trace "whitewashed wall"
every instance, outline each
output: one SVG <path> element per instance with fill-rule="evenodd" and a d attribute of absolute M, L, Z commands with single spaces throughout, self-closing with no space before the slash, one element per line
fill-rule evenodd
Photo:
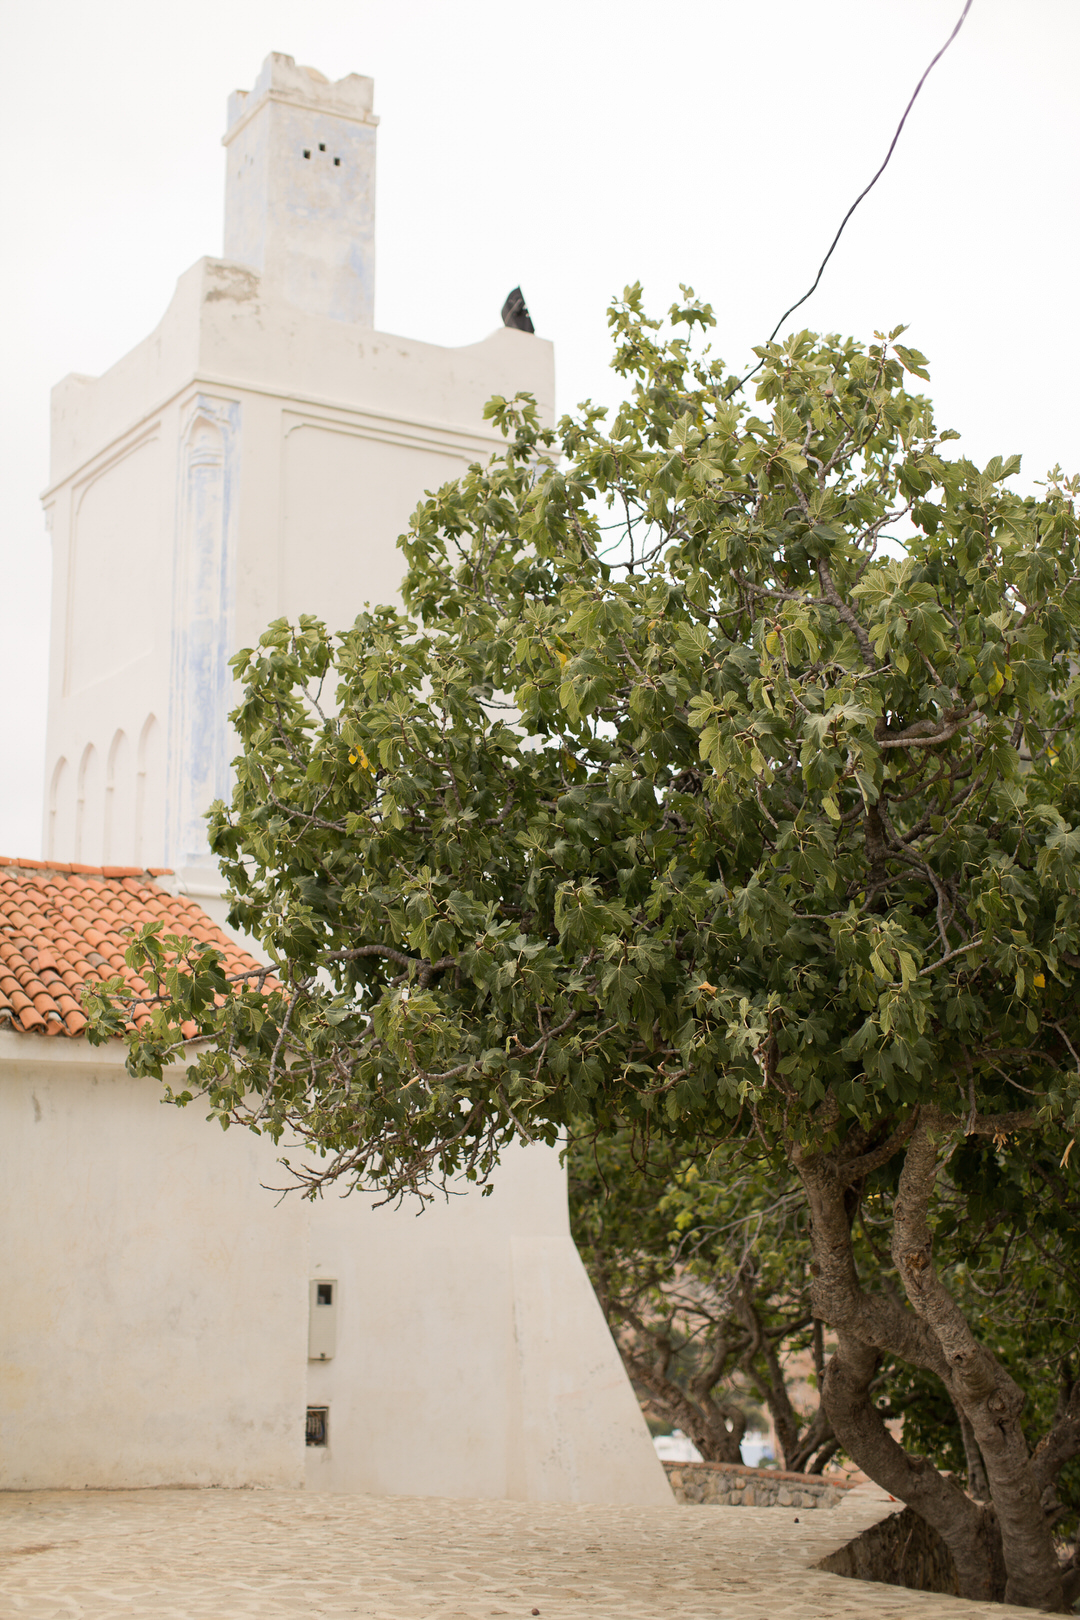
<path fill-rule="evenodd" d="M 259 1183 L 275 1181 L 274 1153 L 251 1133 L 209 1126 L 201 1109 L 165 1108 L 157 1082 L 129 1078 L 116 1051 L 95 1052 L 84 1043 L 0 1032 L 0 1300 L 0 1487 L 10 1489 L 256 1484 L 296 1487 L 304 1477 L 308 1213 L 294 1200 L 281 1205 Z"/>
<path fill-rule="evenodd" d="M 374 1208 L 366 1195 L 312 1203 L 270 1192 L 289 1181 L 270 1144 L 241 1129 L 220 1132 L 197 1103 L 184 1110 L 162 1105 L 158 1083 L 127 1076 L 119 1049 L 0 1032 L 0 1478 L 0 1489 L 207 1485 L 306 1486 L 313 1490 L 664 1504 L 672 1495 L 567 1228 L 565 1177 L 555 1151 L 533 1146 L 508 1153 L 489 1199 L 472 1192 L 417 1216 L 413 1206 Z M 325 1364 L 308 1360 L 309 1281 L 332 1278 L 338 1292 L 336 1352 Z M 329 1445 L 304 1447 L 306 1406 L 329 1407 Z"/>
<path fill-rule="evenodd" d="M 638 1405 L 569 1232 L 566 1179 L 557 1151 L 538 1145 L 509 1149 L 496 1175 L 491 1196 L 451 1196 L 416 1215 L 416 1205 L 376 1208 L 368 1197 L 327 1198 L 312 1211 L 311 1277 L 334 1278 L 339 1292 L 336 1356 L 324 1364 L 309 1364 L 309 1403 L 329 1406 L 329 1444 L 307 1452 L 307 1483 L 315 1490 L 664 1505 L 673 1499 Z"/>

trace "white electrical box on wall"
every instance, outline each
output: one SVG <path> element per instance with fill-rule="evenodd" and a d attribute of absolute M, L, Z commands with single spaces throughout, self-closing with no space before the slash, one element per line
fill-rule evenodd
<path fill-rule="evenodd" d="M 333 1358 L 336 1348 L 336 1331 L 338 1283 L 336 1279 L 319 1278 L 309 1281 L 309 1360 L 324 1361 Z"/>

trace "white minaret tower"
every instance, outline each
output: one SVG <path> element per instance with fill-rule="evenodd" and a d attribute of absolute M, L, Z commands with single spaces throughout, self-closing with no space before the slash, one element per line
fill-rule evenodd
<path fill-rule="evenodd" d="M 231 656 L 279 616 L 316 612 L 334 629 L 346 628 L 365 603 L 394 598 L 403 566 L 395 544 L 419 498 L 501 444 L 481 414 L 489 396 L 529 388 L 549 414 L 554 407 L 551 343 L 503 326 L 475 346 L 450 350 L 378 333 L 373 329 L 375 134 L 371 79 L 351 74 L 336 83 L 276 52 L 267 59 L 252 92 L 236 91 L 228 106 L 225 259 L 202 259 L 183 276 L 158 330 L 101 377 L 69 376 L 54 389 L 51 478 L 44 498 L 53 538 L 54 572 L 44 847 L 45 857 L 88 864 L 172 865 L 181 884 L 216 911 L 217 874 L 206 847 L 203 816 L 213 799 L 229 795 Z"/>
<path fill-rule="evenodd" d="M 229 795 L 231 656 L 279 616 L 311 612 L 344 629 L 366 601 L 393 600 L 403 571 L 395 542 L 420 498 L 502 444 L 481 415 L 488 397 L 530 389 L 549 418 L 554 405 L 552 345 L 504 326 L 473 346 L 450 351 L 373 330 L 375 125 L 371 80 L 353 74 L 335 83 L 277 53 L 268 58 L 254 88 L 230 99 L 224 259 L 202 259 L 184 275 L 158 329 L 100 378 L 69 376 L 54 389 L 51 482 L 44 498 L 53 535 L 54 571 L 44 854 L 51 861 L 174 867 L 172 882 L 224 923 L 218 875 L 206 845 L 203 816 L 212 799 Z M 415 1220 L 412 1210 L 371 1212 L 365 1195 L 307 1206 L 308 1276 L 294 1276 L 297 1312 L 313 1311 L 308 1364 L 294 1367 L 296 1405 L 329 1414 L 330 1443 L 305 1449 L 297 1427 L 286 1466 L 313 1489 L 660 1504 L 672 1498 L 629 1383 L 569 1234 L 565 1175 L 554 1150 L 533 1146 L 509 1154 L 491 1200 L 469 1191 Z M 172 1197 L 179 1160 L 164 1133 L 160 1176 Z M 316 1311 L 321 1286 L 333 1302 L 333 1334 Z M 165 1459 L 155 1483 L 188 1479 Z"/>

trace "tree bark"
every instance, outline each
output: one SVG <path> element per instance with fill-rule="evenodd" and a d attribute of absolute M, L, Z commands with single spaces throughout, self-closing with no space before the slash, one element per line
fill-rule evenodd
<path fill-rule="evenodd" d="M 812 1328 L 812 1349 L 819 1400 L 818 1410 L 810 1427 L 802 1439 L 798 1453 L 799 1469 L 821 1475 L 826 1464 L 841 1449 L 841 1443 L 834 1435 L 823 1396 L 826 1363 L 823 1324 L 819 1318 L 814 1318 Z"/>
<path fill-rule="evenodd" d="M 894 1213 L 892 1255 L 913 1309 L 933 1333 L 941 1349 L 947 1369 L 944 1381 L 956 1405 L 967 1415 L 982 1456 L 999 1527 L 1008 1575 L 1005 1601 L 1058 1613 L 1065 1609 L 1064 1591 L 1052 1536 L 1020 1421 L 1025 1395 L 993 1355 L 976 1340 L 962 1312 L 940 1280 L 932 1260 L 932 1240 L 926 1215 L 938 1172 L 938 1151 L 932 1136 L 935 1117 L 926 1110 L 909 1140 L 900 1177 Z"/>
<path fill-rule="evenodd" d="M 968 1493 L 981 1502 L 989 1502 L 991 1494 L 985 1468 L 972 1425 L 962 1407 L 955 1407 L 960 1426 L 965 1454 Z"/>
<path fill-rule="evenodd" d="M 740 1287 L 737 1303 L 738 1315 L 749 1337 L 749 1342 L 741 1358 L 741 1364 L 745 1372 L 756 1378 L 762 1387 L 772 1418 L 785 1469 L 797 1471 L 794 1460 L 799 1444 L 800 1423 L 789 1396 L 775 1341 L 766 1334 L 754 1302 L 752 1288 L 744 1277 Z M 764 1364 L 764 1378 L 760 1377 L 759 1362 Z"/>
<path fill-rule="evenodd" d="M 1055 1486 L 1062 1466 L 1080 1451 L 1080 1380 L 1063 1390 L 1054 1426 L 1039 1442 L 1032 1456 L 1032 1469 L 1036 1485 L 1041 1493 Z"/>
<path fill-rule="evenodd" d="M 841 1447 L 835 1435 L 825 1404 L 822 1391 L 823 1379 L 819 1386 L 819 1406 L 811 1422 L 800 1438 L 790 1458 L 785 1460 L 785 1466 L 796 1472 L 822 1473 L 825 1464 Z"/>
<path fill-rule="evenodd" d="M 855 1200 L 848 1187 L 847 1165 L 795 1148 L 792 1156 L 810 1203 L 813 1264 L 812 1299 L 814 1315 L 831 1324 L 838 1337 L 838 1348 L 826 1367 L 822 1393 L 828 1416 L 844 1448 L 873 1480 L 918 1512 L 940 1534 L 952 1550 L 964 1597 L 984 1600 L 1002 1598 L 1005 1582 L 994 1509 L 978 1507 L 924 1458 L 909 1456 L 889 1433 L 869 1394 L 879 1353 L 888 1352 L 937 1375 L 950 1388 L 949 1369 L 937 1339 L 923 1320 L 892 1298 L 865 1294 L 858 1280 L 851 1237 Z"/>
<path fill-rule="evenodd" d="M 620 1306 L 619 1313 L 645 1344 L 651 1345 L 654 1352 L 652 1358 L 626 1342 L 625 1334 L 620 1334 L 618 1340 L 620 1351 L 632 1377 L 645 1387 L 663 1409 L 668 1418 L 688 1435 L 706 1461 L 741 1463 L 741 1443 L 746 1427 L 746 1416 L 734 1404 L 715 1401 L 710 1392 L 697 1389 L 691 1395 L 667 1375 L 674 1348 L 666 1334 L 650 1331 L 643 1321 Z M 720 1347 L 713 1361 L 720 1365 L 712 1382 L 717 1382 L 731 1355 L 730 1350 Z"/>
<path fill-rule="evenodd" d="M 844 1332 L 826 1370 L 823 1395 L 831 1421 L 844 1448 L 876 1483 L 913 1509 L 937 1530 L 951 1550 L 959 1579 L 961 1596 L 972 1600 L 1001 1601 L 1005 1586 L 1005 1571 L 998 1546 L 992 1511 L 971 1501 L 956 1484 L 921 1457 L 910 1456 L 889 1432 L 869 1395 L 878 1360 L 876 1349 Z"/>
<path fill-rule="evenodd" d="M 790 1399 L 775 1344 L 763 1336 L 760 1351 L 766 1370 L 766 1398 L 772 1417 L 785 1469 L 798 1471 L 795 1461 L 799 1446 L 800 1423 Z"/>

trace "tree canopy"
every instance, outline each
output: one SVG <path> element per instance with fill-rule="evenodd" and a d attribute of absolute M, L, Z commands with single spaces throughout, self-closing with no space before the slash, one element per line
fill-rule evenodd
<path fill-rule="evenodd" d="M 1025 1395 L 942 1280 L 932 1252 L 940 1195 L 961 1150 L 984 1172 L 1032 1144 L 1060 1166 L 1080 1125 L 1080 786 L 1076 714 L 1080 588 L 1077 482 L 1054 471 L 1037 497 L 1010 488 L 1020 460 L 951 460 L 928 399 L 908 387 L 927 367 L 899 329 L 868 344 L 805 332 L 764 347 L 753 400 L 707 348 L 713 312 L 686 292 L 664 330 L 631 287 L 610 315 L 627 400 L 611 417 L 590 404 L 548 429 L 528 398 L 490 402 L 507 449 L 424 500 L 404 538 L 403 608 L 371 607 L 337 636 L 313 619 L 278 623 L 233 662 L 243 695 L 233 718 L 241 745 L 233 804 L 214 808 L 210 838 L 233 892 L 232 920 L 264 943 L 278 982 L 230 989 L 213 952 L 144 931 L 131 953 L 161 993 L 131 1041 L 131 1066 L 149 1074 L 196 1052 L 182 1098 L 205 1093 L 214 1115 L 316 1147 L 293 1166 L 310 1190 L 344 1177 L 397 1194 L 448 1174 L 482 1180 L 510 1136 L 553 1142 L 576 1122 L 651 1139 L 720 1141 L 748 1131 L 800 1179 L 812 1219 L 814 1314 L 838 1335 L 823 1394 L 838 1439 L 872 1476 L 935 1523 L 952 1547 L 965 1592 L 1056 1608 L 1066 1600 L 1044 1504 L 1080 1416 L 1070 1385 L 1054 1443 L 1033 1459 L 1020 1417 Z M 889 1436 L 869 1393 L 884 1353 L 939 1381 L 973 1427 L 994 1505 L 983 1507 Z M 855 1263 L 851 1222 L 876 1187 L 887 1204 L 894 1288 L 871 1289 Z M 108 993 L 97 1001 L 98 1037 L 121 1030 L 131 1008 Z"/>

